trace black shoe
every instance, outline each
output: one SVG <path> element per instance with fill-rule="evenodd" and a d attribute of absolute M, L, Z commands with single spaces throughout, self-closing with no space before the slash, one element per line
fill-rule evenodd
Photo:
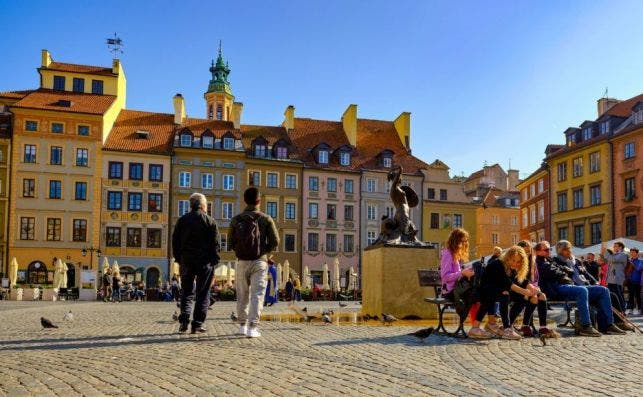
<path fill-rule="evenodd" d="M 579 334 L 580 335 L 582 336 L 599 337 L 601 336 L 601 333 L 596 330 L 593 326 L 589 325 L 581 327 Z"/>
<path fill-rule="evenodd" d="M 194 327 L 194 325 L 191 330 L 192 335 L 193 334 L 198 333 L 206 333 L 207 331 L 207 329 L 202 326 L 198 326 Z"/>
<path fill-rule="evenodd" d="M 618 326 L 614 324 L 612 324 L 607 328 L 606 333 L 606 334 L 611 335 L 622 335 L 626 334 L 626 331 L 625 331 Z"/>
<path fill-rule="evenodd" d="M 188 327 L 188 323 L 181 323 L 179 329 L 178 333 L 185 333 L 187 331 Z"/>

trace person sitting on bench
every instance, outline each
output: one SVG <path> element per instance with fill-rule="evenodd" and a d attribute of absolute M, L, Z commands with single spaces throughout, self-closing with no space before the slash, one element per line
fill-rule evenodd
<path fill-rule="evenodd" d="M 454 300 L 454 287 L 458 279 L 463 276 L 469 278 L 474 275 L 474 271 L 469 268 L 465 269 L 461 269 L 461 263 L 468 261 L 469 245 L 469 235 L 467 231 L 461 228 L 455 228 L 450 234 L 446 242 L 446 246 L 441 250 L 440 270 L 442 285 L 441 293 L 444 298 L 450 300 Z"/>

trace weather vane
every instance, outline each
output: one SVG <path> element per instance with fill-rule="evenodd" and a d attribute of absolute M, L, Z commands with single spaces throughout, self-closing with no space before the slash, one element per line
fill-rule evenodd
<path fill-rule="evenodd" d="M 115 32 L 113 38 L 107 38 L 106 44 L 108 45 L 109 50 L 113 55 L 115 57 L 117 53 L 123 53 L 122 48 L 124 45 L 122 39 L 119 38 Z"/>

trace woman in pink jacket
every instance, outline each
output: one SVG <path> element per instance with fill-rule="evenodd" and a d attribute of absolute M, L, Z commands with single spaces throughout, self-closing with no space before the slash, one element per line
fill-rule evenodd
<path fill-rule="evenodd" d="M 456 228 L 451 233 L 446 242 L 446 246 L 441 250 L 440 270 L 442 285 L 442 296 L 453 301 L 453 292 L 456 281 L 461 277 L 470 277 L 474 275 L 474 272 L 471 268 L 461 269 L 461 263 L 468 261 L 469 243 L 469 235 L 467 231 L 461 228 Z"/>

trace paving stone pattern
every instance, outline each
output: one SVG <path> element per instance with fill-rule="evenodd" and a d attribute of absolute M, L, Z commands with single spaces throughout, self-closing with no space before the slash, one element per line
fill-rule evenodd
<path fill-rule="evenodd" d="M 178 325 L 170 319 L 175 307 L 172 303 L 0 302 L 0 396 L 91 396 L 114 395 L 150 396 L 403 396 L 640 396 L 643 340 L 640 334 L 595 338 L 575 337 L 567 330 L 563 337 L 544 346 L 536 339 L 518 341 L 494 340 L 479 342 L 433 335 L 423 342 L 405 334 L 418 328 L 397 326 L 379 327 L 266 322 L 261 324 L 262 338 L 250 339 L 234 335 L 237 327 L 229 318 L 234 302 L 217 302 L 205 323 L 209 331 L 206 335 L 178 335 Z M 39 320 L 42 315 L 59 324 L 60 329 L 42 330 Z M 70 309 L 76 314 L 73 322 L 62 322 L 63 314 Z M 288 312 L 284 303 L 280 303 L 265 312 Z M 320 303 L 307 303 L 309 311 L 319 310 Z M 355 302 L 342 311 L 356 311 L 360 308 Z M 326 307 L 338 308 L 336 303 L 325 303 Z"/>

